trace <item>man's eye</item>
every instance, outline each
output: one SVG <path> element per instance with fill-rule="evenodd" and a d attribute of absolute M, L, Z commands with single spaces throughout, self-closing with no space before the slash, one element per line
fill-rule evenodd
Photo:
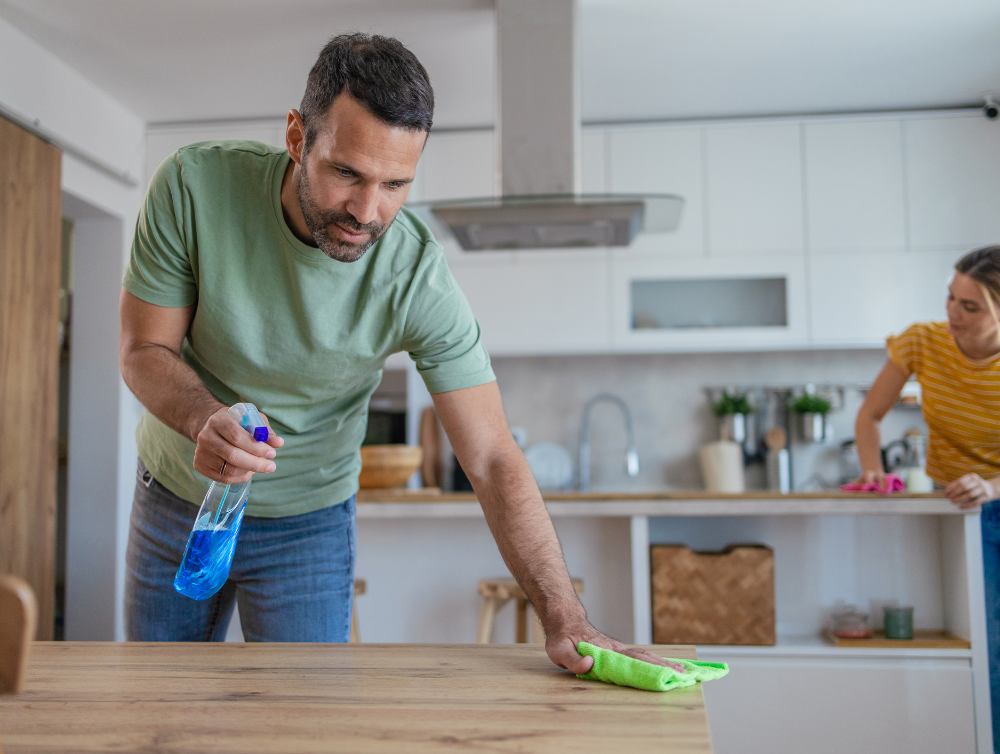
<path fill-rule="evenodd" d="M 402 182 L 390 182 L 385 184 L 387 188 L 392 190 L 396 190 L 400 188 L 404 185 Z"/>
<path fill-rule="evenodd" d="M 352 177 L 354 173 L 350 170 L 342 168 L 337 168 L 336 171 L 343 177 Z"/>

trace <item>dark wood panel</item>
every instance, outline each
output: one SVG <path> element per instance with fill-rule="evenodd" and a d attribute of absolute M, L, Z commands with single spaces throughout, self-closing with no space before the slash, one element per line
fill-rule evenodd
<path fill-rule="evenodd" d="M 24 577 L 36 593 L 39 610 L 37 639 L 51 639 L 53 633 L 58 394 L 58 311 L 60 274 L 61 152 L 23 129 L 0 117 L 0 572 Z"/>

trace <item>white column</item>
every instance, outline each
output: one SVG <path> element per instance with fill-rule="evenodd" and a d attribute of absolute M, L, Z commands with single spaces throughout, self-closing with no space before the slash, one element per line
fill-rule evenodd
<path fill-rule="evenodd" d="M 634 634 L 634 643 L 642 645 L 652 643 L 651 588 L 650 581 L 649 530 L 648 516 L 631 516 L 631 542 Z"/>
<path fill-rule="evenodd" d="M 988 754 L 994 751 L 993 743 L 990 697 L 988 647 L 986 625 L 981 527 L 979 513 L 964 516 L 965 530 L 965 546 L 970 619 L 970 636 L 972 651 L 973 691 L 977 747 L 979 754 Z"/>

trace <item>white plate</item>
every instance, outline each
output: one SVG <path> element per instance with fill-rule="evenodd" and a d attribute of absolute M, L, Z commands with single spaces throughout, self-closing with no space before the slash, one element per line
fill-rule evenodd
<path fill-rule="evenodd" d="M 574 464 L 570 453 L 560 445 L 552 443 L 539 443 L 531 446 L 525 451 L 525 455 L 539 488 L 552 490 L 565 489 L 571 484 L 573 477 Z"/>

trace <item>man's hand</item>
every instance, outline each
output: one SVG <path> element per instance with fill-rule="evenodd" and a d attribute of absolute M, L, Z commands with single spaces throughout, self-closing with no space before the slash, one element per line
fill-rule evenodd
<path fill-rule="evenodd" d="M 944 491 L 949 500 L 961 509 L 968 509 L 988 502 L 998 497 L 996 490 L 991 482 L 974 473 L 969 473 L 950 483 Z"/>
<path fill-rule="evenodd" d="M 271 460 L 276 456 L 276 450 L 285 442 L 271 430 L 267 417 L 261 414 L 270 429 L 267 442 L 257 442 L 228 412 L 224 406 L 211 414 L 196 437 L 196 447 L 193 464 L 196 471 L 209 478 L 227 484 L 247 482 L 255 472 L 268 473 L 275 471 L 277 465 Z"/>
<path fill-rule="evenodd" d="M 670 662 L 652 653 L 625 645 L 600 633 L 588 621 L 582 621 L 566 630 L 546 636 L 546 651 L 551 661 L 575 674 L 586 674 L 592 668 L 594 661 L 591 657 L 580 655 L 576 648 L 581 641 L 656 665 L 668 667 L 680 672 L 686 672 L 684 666 L 678 663 Z"/>

